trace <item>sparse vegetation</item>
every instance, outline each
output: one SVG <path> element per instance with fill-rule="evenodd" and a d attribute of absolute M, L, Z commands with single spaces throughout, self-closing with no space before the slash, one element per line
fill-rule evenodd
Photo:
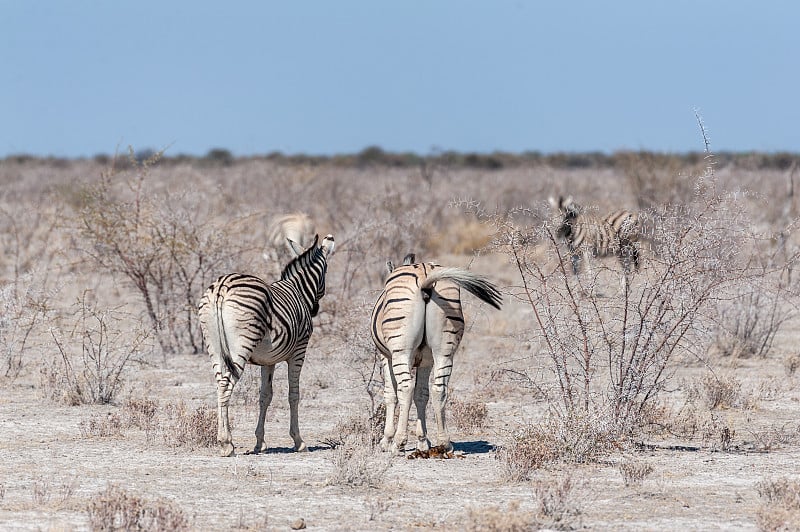
<path fill-rule="evenodd" d="M 365 487 L 376 488 L 380 486 L 391 465 L 391 457 L 362 437 L 350 436 L 334 449 L 332 457 L 333 471 L 327 480 L 327 484 L 355 487 Z"/>
<path fill-rule="evenodd" d="M 487 422 L 488 410 L 486 403 L 479 401 L 462 400 L 459 396 L 455 395 L 448 400 L 449 408 L 449 416 L 456 428 L 467 433 L 476 431 L 485 427 Z"/>
<path fill-rule="evenodd" d="M 75 305 L 69 329 L 51 328 L 50 333 L 61 358 L 52 362 L 42 370 L 40 383 L 45 396 L 52 400 L 73 405 L 84 403 L 106 404 L 112 402 L 124 382 L 124 371 L 131 360 L 143 359 L 147 346 L 148 333 L 135 323 L 126 322 L 128 317 L 117 311 L 100 309 L 89 300 L 90 296 L 85 293 Z"/>
<path fill-rule="evenodd" d="M 759 529 L 768 532 L 788 530 L 797 530 L 800 526 L 800 484 L 795 480 L 784 478 L 775 479 L 765 479 L 758 483 L 756 487 L 758 493 L 763 502 L 757 511 L 756 518 Z"/>
<path fill-rule="evenodd" d="M 647 462 L 633 458 L 626 458 L 619 463 L 619 470 L 623 480 L 623 482 L 626 487 L 633 486 L 637 486 L 641 484 L 643 480 L 653 472 L 653 467 Z"/>
<path fill-rule="evenodd" d="M 0 310 L 0 377 L 7 381 L 0 408 L 9 422 L 2 425 L 4 464 L 0 469 L 1 526 L 114 529 L 126 521 L 132 529 L 290 527 L 301 515 L 309 528 L 339 527 L 343 509 L 353 528 L 458 528 L 474 530 L 526 530 L 616 526 L 629 516 L 646 528 L 653 525 L 655 504 L 667 512 L 692 489 L 697 502 L 679 510 L 690 528 L 717 524 L 705 501 L 711 491 L 732 501 L 757 487 L 739 475 L 744 459 L 755 468 L 790 465 L 800 434 L 793 415 L 797 401 L 797 295 L 793 269 L 798 250 L 795 154 L 716 155 L 712 173 L 705 154 L 461 154 L 440 151 L 424 157 L 375 149 L 350 156 L 239 157 L 217 149 L 200 158 L 164 156 L 146 149 L 128 156 L 73 160 L 8 158 L 0 164 Z M 279 400 L 267 416 L 268 455 L 241 455 L 222 469 L 214 457 L 216 422 L 213 381 L 195 323 L 195 306 L 202 289 L 219 274 L 238 270 L 272 280 L 271 265 L 262 261 L 269 220 L 277 213 L 307 211 L 321 233 L 335 233 L 338 248 L 306 361 L 301 407 L 311 455 L 284 454 L 286 410 Z M 507 298 L 502 312 L 489 315 L 464 297 L 469 331 L 453 373 L 447 418 L 458 432 L 455 460 L 398 460 L 373 448 L 383 424 L 381 365 L 367 327 L 369 312 L 383 284 L 384 262 L 410 253 L 446 264 L 464 264 L 497 280 Z M 576 280 L 559 242 L 554 241 L 546 197 L 564 193 L 599 212 L 643 208 L 642 269 L 623 284 L 618 261 L 599 259 Z M 757 517 L 752 504 L 730 504 L 731 527 L 792 528 L 791 505 L 764 488 Z M 234 430 L 244 435 L 257 414 L 259 371 L 250 366 L 232 398 L 245 416 Z M 629 494 L 643 482 L 647 496 L 630 500 L 597 496 L 614 483 Z M 75 470 L 83 486 L 70 489 L 53 471 Z M 284 365 L 275 372 L 276 398 L 286 394 Z M 153 525 L 162 504 L 178 525 Z M 193 491 L 180 494 L 166 478 L 175 475 Z M 694 469 L 710 457 L 714 461 L 699 482 Z"/>
<path fill-rule="evenodd" d="M 172 503 L 163 499 L 152 501 L 143 498 L 115 485 L 109 485 L 105 491 L 95 496 L 87 509 L 90 527 L 93 531 L 143 530 L 155 532 L 188 530 L 190 526 L 190 521 L 182 510 Z"/>

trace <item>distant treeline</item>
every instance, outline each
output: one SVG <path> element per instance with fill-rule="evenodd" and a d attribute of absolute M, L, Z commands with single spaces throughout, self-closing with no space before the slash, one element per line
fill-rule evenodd
<path fill-rule="evenodd" d="M 227 149 L 213 149 L 203 156 L 162 154 L 159 164 L 193 163 L 203 165 L 232 165 L 238 161 L 253 160 L 267 160 L 288 165 L 297 165 L 355 167 L 383 166 L 390 167 L 471 168 L 487 170 L 534 166 L 545 166 L 570 169 L 589 168 L 628 168 L 632 160 L 643 161 L 654 167 L 696 166 L 709 158 L 709 154 L 702 152 L 670 153 L 646 151 L 588 152 L 558 152 L 544 153 L 536 151 L 528 151 L 521 153 L 498 152 L 486 153 L 444 151 L 423 155 L 410 152 L 389 152 L 374 145 L 354 154 L 325 155 L 287 154 L 276 152 L 263 155 L 236 157 Z M 800 164 L 800 153 L 790 152 L 752 152 L 713 152 L 713 162 L 717 167 L 734 166 L 739 168 L 787 170 Z M 70 159 L 50 157 L 38 157 L 22 154 L 6 156 L 5 160 L 20 163 L 31 161 L 49 162 L 55 165 L 67 163 Z M 100 154 L 92 158 L 99 163 L 123 167 L 133 164 L 128 154 L 123 153 L 116 156 Z M 139 161 L 150 159 L 157 153 L 153 150 L 147 149 L 135 152 L 134 158 Z"/>

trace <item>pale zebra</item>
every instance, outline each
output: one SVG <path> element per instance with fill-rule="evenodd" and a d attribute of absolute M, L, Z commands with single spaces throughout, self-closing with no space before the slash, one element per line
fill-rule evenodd
<path fill-rule="evenodd" d="M 334 237 L 328 234 L 320 244 L 318 234 L 312 245 L 284 268 L 280 280 L 269 285 L 256 276 L 235 273 L 222 276 L 207 289 L 199 304 L 199 320 L 206 346 L 211 358 L 217 384 L 218 408 L 218 439 L 223 457 L 234 453 L 228 415 L 228 404 L 234 387 L 247 362 L 261 366 L 261 383 L 259 399 L 259 416 L 255 432 L 256 438 L 255 453 L 266 450 L 264 439 L 264 426 L 266 411 L 272 399 L 272 381 L 275 364 L 284 361 L 288 363 L 288 396 L 290 408 L 290 432 L 296 451 L 306 451 L 306 446 L 300 434 L 298 422 L 299 379 L 312 328 L 312 318 L 318 313 L 320 300 L 325 294 L 325 282 L 328 258 L 334 248 Z"/>
<path fill-rule="evenodd" d="M 614 211 L 602 218 L 585 212 L 583 208 L 574 202 L 571 197 L 548 198 L 550 205 L 559 212 L 557 223 L 556 236 L 566 242 L 570 255 L 574 275 L 579 274 L 581 255 L 587 260 L 592 257 L 618 256 L 626 275 L 631 273 L 631 268 L 639 270 L 640 260 L 637 242 L 639 234 L 639 219 L 637 214 L 626 210 Z"/>
<path fill-rule="evenodd" d="M 496 287 L 478 274 L 459 268 L 445 267 L 432 263 L 414 263 L 415 255 L 409 254 L 405 258 L 402 266 L 395 268 L 391 262 L 387 262 L 388 276 L 372 313 L 371 330 L 373 341 L 383 357 L 384 395 L 386 406 L 386 421 L 381 447 L 394 453 L 402 452 L 407 439 L 408 418 L 413 395 L 418 417 L 416 430 L 418 450 L 427 450 L 430 446 L 427 436 L 425 412 L 429 394 L 429 378 L 433 371 L 432 395 L 437 428 L 436 445 L 452 450 L 444 412 L 454 355 L 464 333 L 464 322 L 459 288 L 463 288 L 497 309 L 501 306 L 502 298 Z M 399 400 L 400 405 L 398 424 L 394 426 L 395 409 Z M 412 387 L 412 367 L 416 367 L 416 384 Z"/>
<path fill-rule="evenodd" d="M 267 231 L 267 250 L 264 254 L 265 259 L 279 264 L 285 259 L 295 256 L 310 243 L 315 234 L 314 222 L 307 214 L 300 212 L 278 215 L 272 218 Z"/>

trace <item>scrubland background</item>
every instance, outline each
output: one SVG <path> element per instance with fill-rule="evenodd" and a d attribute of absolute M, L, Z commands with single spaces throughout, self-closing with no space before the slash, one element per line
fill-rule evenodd
<path fill-rule="evenodd" d="M 692 154 L 681 156 L 646 153 L 525 155 L 391 154 L 371 147 L 354 156 L 236 158 L 221 149 L 199 158 L 136 152 L 76 161 L 11 156 L 0 162 L 0 439 L 0 529 L 286 529 L 355 530 L 436 528 L 465 530 L 608 529 L 790 529 L 800 526 L 798 340 L 796 157 L 790 154 Z M 224 272 L 242 271 L 277 280 L 282 263 L 265 259 L 268 224 L 272 216 L 298 211 L 311 215 L 320 234 L 333 233 L 338 247 L 329 262 L 327 289 L 302 374 L 300 424 L 311 453 L 290 453 L 285 365 L 277 367 L 275 396 L 267 418 L 268 454 L 250 455 L 258 403 L 258 369 L 249 367 L 236 389 L 232 412 L 236 457 L 217 457 L 215 384 L 196 321 L 195 305 L 206 286 Z M 410 251 L 421 260 L 468 267 L 491 278 L 504 291 L 505 307 L 498 313 L 464 294 L 467 331 L 455 362 L 448 412 L 457 455 L 451 459 L 388 457 L 373 446 L 382 425 L 382 380 L 368 330 L 370 310 L 382 287 L 386 260 L 398 262 Z M 565 194 L 599 215 L 620 207 L 641 213 L 642 268 L 625 283 L 618 260 L 595 259 L 580 277 L 573 276 L 546 199 Z"/>

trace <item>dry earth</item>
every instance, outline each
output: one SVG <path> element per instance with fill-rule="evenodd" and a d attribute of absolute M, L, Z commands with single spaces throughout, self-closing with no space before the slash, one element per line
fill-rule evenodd
<path fill-rule="evenodd" d="M 191 408 L 215 404 L 215 389 L 207 356 L 185 354 L 131 363 L 123 392 L 114 404 L 101 406 L 63 406 L 43 399 L 39 371 L 44 361 L 57 355 L 53 348 L 35 350 L 19 378 L 6 380 L 0 399 L 0 530 L 82 530 L 90 527 L 87 507 L 111 484 L 151 501 L 168 499 L 184 512 L 193 530 L 286 530 L 301 517 L 309 530 L 382 530 L 445 529 L 507 530 L 515 519 L 535 523 L 541 513 L 535 487 L 570 478 L 574 487 L 566 501 L 569 512 L 561 522 L 538 521 L 543 526 L 593 530 L 756 530 L 756 513 L 764 504 L 757 491 L 758 482 L 778 477 L 800 478 L 800 390 L 794 377 L 786 374 L 786 359 L 796 354 L 800 329 L 795 321 L 782 331 L 770 356 L 723 361 L 722 368 L 740 381 L 748 406 L 706 412 L 733 435 L 726 443 L 718 430 L 686 441 L 668 436 L 642 435 L 639 448 L 630 443 L 599 461 L 585 464 L 557 463 L 536 471 L 531 481 L 512 483 L 505 478 L 495 448 L 507 442 L 509 433 L 524 423 L 538 423 L 547 407 L 533 391 L 508 380 L 490 378 L 494 371 L 505 368 L 530 368 L 539 363 L 515 335 L 531 325 L 530 311 L 520 302 L 509 299 L 501 312 L 495 312 L 467 299 L 468 330 L 457 358 L 451 387 L 457 397 L 487 404 L 487 425 L 474 432 L 452 429 L 458 457 L 450 460 L 391 458 L 379 453 L 367 456 L 376 469 L 389 465 L 374 487 L 337 484 L 336 450 L 328 446 L 339 422 L 368 411 L 369 398 L 349 359 L 327 349 L 325 336 L 315 332 L 301 379 L 300 425 L 311 452 L 292 453 L 288 429 L 285 364 L 276 371 L 276 392 L 267 420 L 268 453 L 259 455 L 244 454 L 254 443 L 257 391 L 252 366 L 240 386 L 232 411 L 236 457 L 219 458 L 216 447 L 175 445 L 162 432 L 123 425 L 118 434 L 103 436 L 86 430 L 87 424 L 123 415 L 127 399 L 150 397 L 162 405 L 183 401 Z M 678 407 L 685 399 L 685 389 L 706 374 L 706 366 L 688 362 L 677 368 L 663 402 Z M 514 272 L 502 257 L 488 256 L 475 261 L 471 268 L 490 275 L 503 287 L 515 284 Z M 638 485 L 625 486 L 619 464 L 632 458 L 650 465 L 653 471 Z M 359 302 L 366 321 L 373 296 L 380 287 L 372 286 Z M 470 257 L 443 254 L 439 261 L 464 266 Z M 105 295 L 112 303 L 127 298 L 125 290 L 106 289 Z"/>

